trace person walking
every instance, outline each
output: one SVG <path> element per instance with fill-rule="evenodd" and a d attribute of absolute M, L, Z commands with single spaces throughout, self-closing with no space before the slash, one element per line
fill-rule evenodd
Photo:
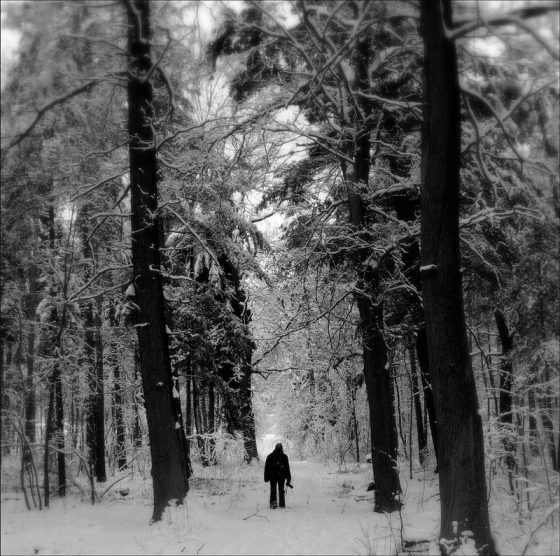
<path fill-rule="evenodd" d="M 285 507 L 285 499 L 284 480 L 291 489 L 291 474 L 289 464 L 288 456 L 284 453 L 282 444 L 278 443 L 275 447 L 274 451 L 269 454 L 266 459 L 264 473 L 264 482 L 270 482 L 270 509 L 276 509 L 279 505 L 281 508 Z"/>

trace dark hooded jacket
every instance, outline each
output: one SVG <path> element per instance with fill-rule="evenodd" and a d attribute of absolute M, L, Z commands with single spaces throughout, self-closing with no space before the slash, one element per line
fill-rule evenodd
<path fill-rule="evenodd" d="M 273 452 L 268 455 L 266 459 L 264 473 L 264 481 L 267 482 L 271 480 L 286 480 L 289 484 L 291 481 L 291 476 L 288 457 L 283 451 L 282 445 L 281 447 L 276 446 Z"/>

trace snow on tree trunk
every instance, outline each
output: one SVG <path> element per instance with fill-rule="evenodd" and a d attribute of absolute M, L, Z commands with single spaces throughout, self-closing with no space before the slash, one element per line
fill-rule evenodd
<path fill-rule="evenodd" d="M 421 222 L 421 276 L 429 360 L 438 418 L 438 458 L 441 504 L 441 537 L 450 539 L 454 535 L 453 522 L 458 522 L 460 530 L 471 529 L 481 553 L 496 553 L 489 524 L 485 476 L 482 424 L 468 346 L 465 321 L 460 268 L 459 232 L 460 102 L 455 44 L 445 36 L 445 26 L 451 27 L 451 6 L 448 1 L 421 0 L 421 17 L 425 52 L 424 69 L 424 117 L 422 134 Z"/>

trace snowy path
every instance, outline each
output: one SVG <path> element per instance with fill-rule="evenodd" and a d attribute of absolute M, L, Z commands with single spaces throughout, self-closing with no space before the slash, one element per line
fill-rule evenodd
<path fill-rule="evenodd" d="M 27 512 L 22 500 L 6 500 L 7 494 L 3 494 L 1 525 L 2 554 L 281 554 L 389 554 L 400 529 L 397 513 L 390 518 L 372 512 L 371 494 L 364 490 L 371 476 L 368 466 L 340 473 L 335 466 L 308 462 L 291 462 L 294 489 L 287 493 L 287 508 L 274 510 L 268 509 L 268 485 L 262 481 L 262 464 L 225 471 L 219 468 L 197 469 L 185 505 L 168 509 L 161 523 L 147 526 L 152 507 L 146 501 L 150 488 L 149 481 L 129 483 L 131 494 L 123 499 L 116 491 L 122 488 L 124 481 L 100 504 L 93 506 L 72 496 L 64 501 L 54 499 L 52 510 Z M 409 504 L 404 514 L 405 526 L 409 520 L 423 529 L 434 529 L 437 522 L 437 505 L 429 502 L 431 483 L 418 480 L 410 484 L 410 490 L 419 493 L 428 500 L 425 505 Z M 412 527 L 408 527 L 408 534 L 414 534 Z"/>

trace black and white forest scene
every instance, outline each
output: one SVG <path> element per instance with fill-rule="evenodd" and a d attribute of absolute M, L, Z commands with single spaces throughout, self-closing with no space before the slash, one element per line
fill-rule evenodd
<path fill-rule="evenodd" d="M 1 0 L 0 426 L 0 552 L 4 555 L 241 555 L 550 556 L 560 554 L 560 357 L 559 0 Z"/>

